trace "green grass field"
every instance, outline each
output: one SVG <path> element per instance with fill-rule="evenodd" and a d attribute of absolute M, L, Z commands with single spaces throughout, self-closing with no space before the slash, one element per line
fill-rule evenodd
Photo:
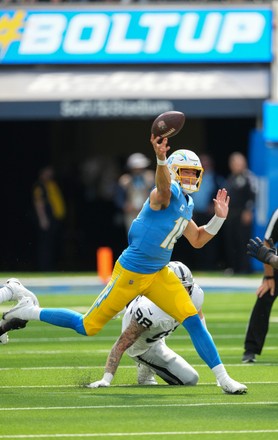
<path fill-rule="evenodd" d="M 245 329 L 250 312 L 255 300 L 255 293 L 206 293 L 204 308 L 207 324 L 229 373 L 233 378 L 248 385 L 248 394 L 240 396 L 225 395 L 215 384 L 214 375 L 197 355 L 185 330 L 180 327 L 168 341 L 168 345 L 188 360 L 199 371 L 200 381 L 196 387 L 179 387 L 169 386 L 160 380 L 158 386 L 144 387 L 136 385 L 136 367 L 125 354 L 111 388 L 85 389 L 84 384 L 101 378 L 107 354 L 120 332 L 121 319 L 112 320 L 95 338 L 85 338 L 69 330 L 59 328 L 38 322 L 31 322 L 23 331 L 10 332 L 10 344 L 0 346 L 1 363 L 0 396 L 0 439 L 81 439 L 96 438 L 113 440 L 122 437 L 130 439 L 158 438 L 162 440 L 173 438 L 183 439 L 274 439 L 278 438 L 278 316 L 276 304 L 273 310 L 270 329 L 263 354 L 254 365 L 242 365 L 241 360 Z M 66 307 L 85 312 L 95 298 L 90 295 L 56 294 L 39 294 L 41 306 Z"/>

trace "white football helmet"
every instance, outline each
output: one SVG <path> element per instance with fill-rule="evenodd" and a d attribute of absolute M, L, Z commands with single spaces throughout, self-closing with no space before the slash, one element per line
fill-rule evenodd
<path fill-rule="evenodd" d="M 203 304 L 204 300 L 204 293 L 200 286 L 199 285 L 195 283 L 191 291 L 191 296 L 190 294 L 193 303 L 198 311 L 200 310 Z"/>
<path fill-rule="evenodd" d="M 183 285 L 188 291 L 191 296 L 191 292 L 194 281 L 192 274 L 189 268 L 184 264 L 178 261 L 170 261 L 168 265 L 168 266 L 178 277 Z"/>
<path fill-rule="evenodd" d="M 190 193 L 199 191 L 201 183 L 204 170 L 203 169 L 199 157 L 192 151 L 184 149 L 176 151 L 170 155 L 167 161 L 167 165 L 171 175 L 171 179 L 177 181 L 185 193 Z M 181 175 L 181 169 L 193 169 L 198 171 L 196 175 L 197 179 L 189 178 L 187 180 L 191 179 L 189 183 L 183 183 Z"/>
<path fill-rule="evenodd" d="M 204 293 L 198 284 L 194 283 L 194 279 L 190 270 L 186 265 L 178 261 L 171 261 L 167 266 L 177 275 L 181 282 L 188 292 L 197 310 L 199 311 L 204 301 Z"/>

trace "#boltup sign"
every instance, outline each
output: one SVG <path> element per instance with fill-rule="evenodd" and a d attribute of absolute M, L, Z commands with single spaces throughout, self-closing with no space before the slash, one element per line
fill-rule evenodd
<path fill-rule="evenodd" d="M 68 10 L 29 10 L 21 9 L 0 11 L 0 64 L 62 63 L 100 63 L 104 64 L 123 63 L 193 63 L 272 62 L 272 12 L 271 8 L 257 8 L 253 5 L 252 8 L 224 9 L 162 9 L 133 11 L 127 10 L 84 10 L 80 11 Z"/>

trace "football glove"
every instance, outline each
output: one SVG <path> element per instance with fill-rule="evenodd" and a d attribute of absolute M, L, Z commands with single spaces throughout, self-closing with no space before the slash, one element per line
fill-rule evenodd
<path fill-rule="evenodd" d="M 256 237 L 254 241 L 254 239 L 250 239 L 248 244 L 247 245 L 247 254 L 255 258 L 264 263 L 269 264 L 272 256 L 277 254 L 276 253 L 276 249 L 275 247 L 272 239 L 267 240 L 268 244 L 271 246 L 270 248 L 266 247 L 260 239 L 260 238 Z"/>
<path fill-rule="evenodd" d="M 103 377 L 101 380 L 94 382 L 91 383 L 85 386 L 88 388 L 95 388 L 104 387 L 108 387 L 110 386 L 110 382 L 106 381 Z"/>

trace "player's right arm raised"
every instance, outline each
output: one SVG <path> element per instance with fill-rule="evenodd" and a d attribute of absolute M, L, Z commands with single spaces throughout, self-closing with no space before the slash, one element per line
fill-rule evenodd
<path fill-rule="evenodd" d="M 167 161 L 166 154 L 171 147 L 167 146 L 168 139 L 164 138 L 160 144 L 159 142 L 160 138 L 152 135 L 151 140 L 157 159 L 157 164 L 155 178 L 155 182 L 156 186 L 151 193 L 150 198 L 150 207 L 155 210 L 165 209 L 169 206 L 171 195 L 171 179 L 169 170 L 167 165 Z"/>

